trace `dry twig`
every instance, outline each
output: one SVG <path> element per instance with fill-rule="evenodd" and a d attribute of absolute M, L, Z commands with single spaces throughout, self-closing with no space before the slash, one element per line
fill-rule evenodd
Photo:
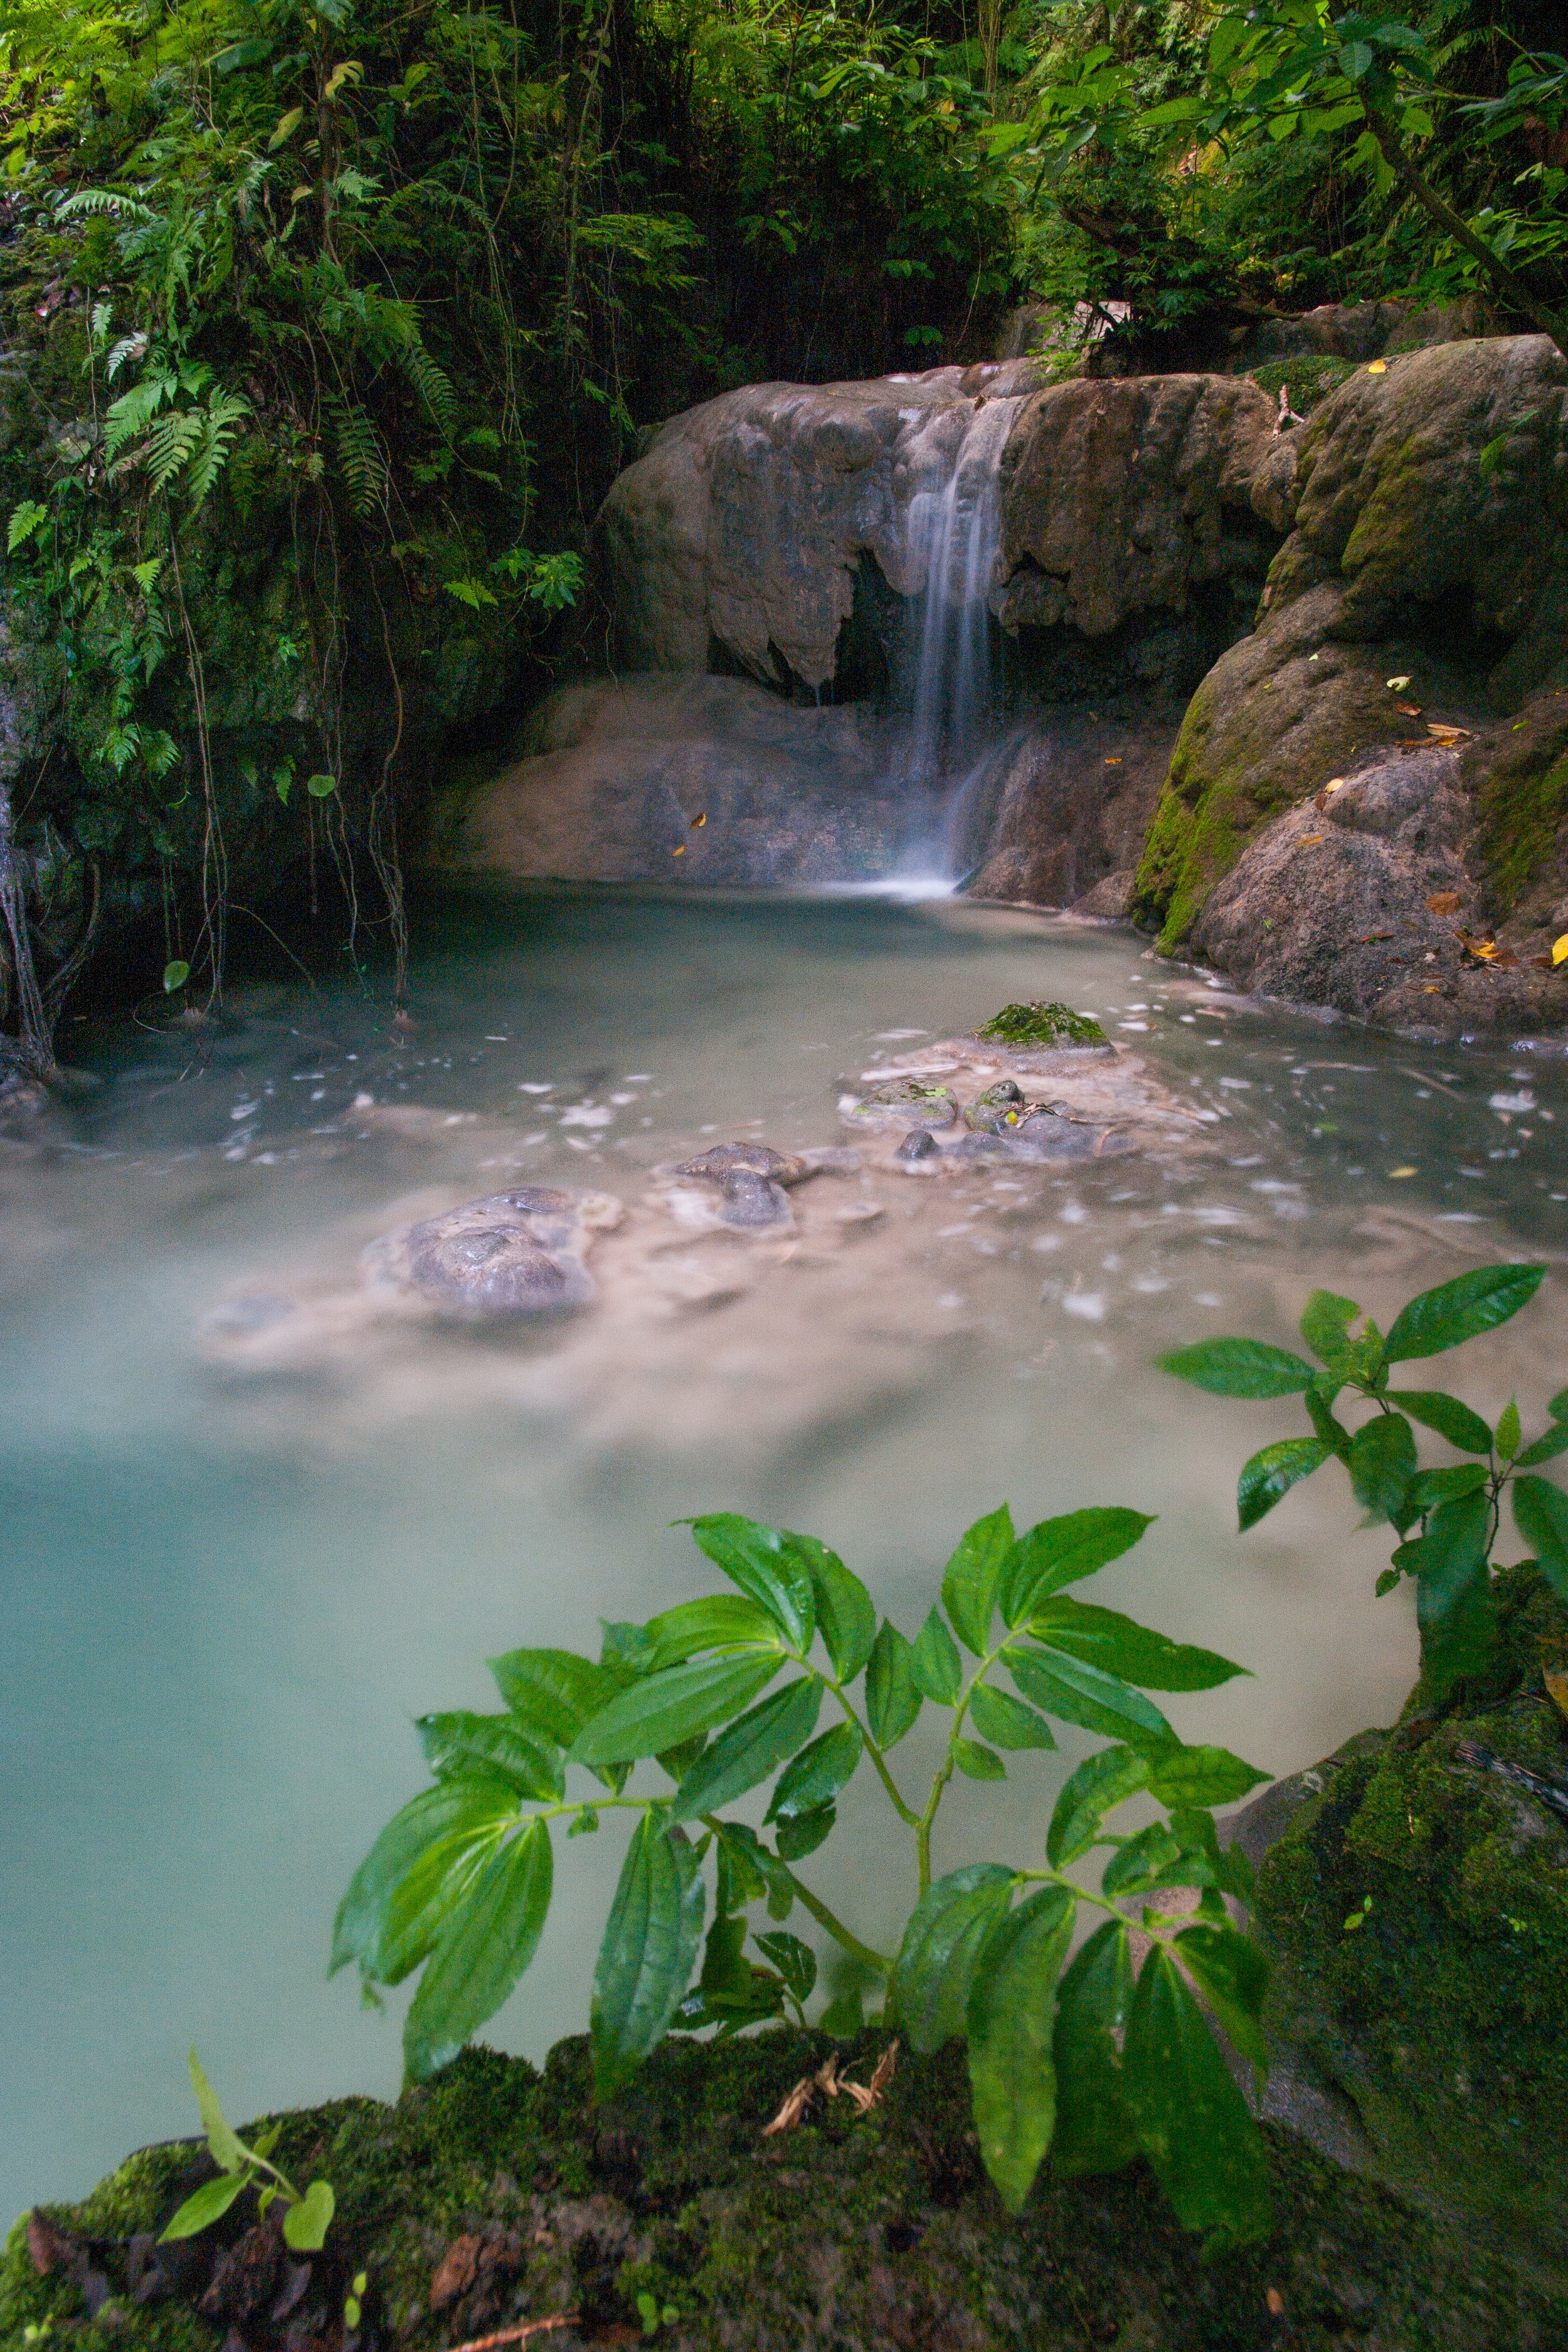
<path fill-rule="evenodd" d="M 528 2322 L 474 2339 L 451 2348 L 451 2352 L 494 2352 L 494 2347 L 524 2344 L 534 2338 L 575 2324 L 580 2315 L 574 2312 L 567 2312 Z"/>
<path fill-rule="evenodd" d="M 772 2120 L 764 2126 L 762 2136 L 767 2137 L 796 2127 L 819 2090 L 830 2097 L 848 2095 L 861 2116 L 878 2104 L 894 2072 L 899 2043 L 896 2039 L 879 2057 L 869 2084 L 859 2084 L 838 2074 L 838 2053 L 833 2051 L 815 2075 L 801 2078 L 788 2093 Z"/>

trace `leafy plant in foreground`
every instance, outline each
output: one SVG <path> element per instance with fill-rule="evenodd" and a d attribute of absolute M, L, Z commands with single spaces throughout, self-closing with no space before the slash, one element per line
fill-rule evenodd
<path fill-rule="evenodd" d="M 968 1529 L 945 1570 L 940 1596 L 913 1641 L 877 1613 L 867 1588 L 822 1541 L 721 1513 L 691 1521 L 697 1544 L 737 1590 L 688 1601 L 642 1624 L 607 1624 L 599 1660 L 556 1649 L 522 1649 L 489 1661 L 506 1711 L 427 1715 L 417 1726 L 436 1783 L 396 1813 L 353 1878 L 337 1915 L 331 1968 L 356 1961 L 368 1996 L 424 1969 L 404 2030 L 407 2074 L 418 2079 L 447 2062 L 506 1999 L 537 1951 L 552 1892 L 552 1821 L 575 1838 L 618 1809 L 636 1820 L 595 1969 L 590 2032 L 598 2092 L 614 2092 L 671 2030 L 732 2032 L 786 2014 L 801 2023 L 818 1973 L 815 1953 L 783 1926 L 797 1902 L 868 1980 L 886 1980 L 883 2017 L 921 2052 L 965 2038 L 982 2157 L 1006 2204 L 1020 2207 L 1047 2148 L 1066 2175 L 1113 2170 L 1145 2154 L 1184 2223 L 1217 2246 L 1260 2235 L 1269 2224 L 1263 2155 L 1248 2109 L 1208 2028 L 1200 1996 L 1243 2056 L 1262 2069 L 1263 1956 L 1231 1923 L 1224 1898 L 1248 1894 L 1246 1859 L 1221 1847 L 1212 1812 L 1267 1777 L 1220 1747 L 1184 1745 L 1145 1692 L 1213 1688 L 1244 1669 L 1066 1592 L 1135 1545 L 1151 1520 L 1126 1507 L 1076 1510 L 1016 1535 L 1005 1505 Z M 932 1878 L 931 1833 L 952 1776 L 997 1783 L 1013 1758 L 1055 1748 L 1050 1716 L 1110 1739 L 1071 1774 L 1056 1802 L 1038 1864 L 972 1863 Z M 894 1954 L 871 1948 L 796 1873 L 833 1832 L 840 1793 L 866 1760 L 910 1842 L 912 1909 Z M 942 1753 L 922 1797 L 908 1798 L 889 1760 L 929 1703 L 946 1716 Z M 1137 1969 L 1123 1900 L 1175 1887 L 1201 1890 L 1196 1915 L 1144 1908 L 1144 1956 Z M 1127 1833 L 1103 1827 L 1112 1811 L 1143 1796 L 1163 1816 Z M 728 1811 L 771 1779 L 763 1832 Z M 846 2033 L 861 2023 L 858 1994 L 833 2002 L 821 2023 Z M 1096 1894 L 1068 1874 L 1099 1848 L 1110 1848 Z M 1069 1961 L 1081 1906 L 1106 1916 Z M 665 1784 L 643 1793 L 630 1783 L 643 1764 L 660 1769 Z M 591 1790 L 567 1793 L 568 1769 L 591 1777 Z M 773 1925 L 753 1933 L 747 1914 L 760 1902 Z"/>
<path fill-rule="evenodd" d="M 189 2054 L 189 2069 L 210 2151 L 220 2176 L 199 2188 L 180 2206 L 163 2232 L 160 2243 L 193 2237 L 221 2217 L 248 2186 L 259 2188 L 258 2217 L 264 2217 L 275 2200 L 284 2205 L 282 2230 L 286 2243 L 295 2252 L 314 2252 L 322 2246 L 335 2210 L 334 2193 L 329 2181 L 316 2179 L 302 2194 L 269 2159 L 282 2126 L 274 2123 L 251 2147 L 241 2141 L 225 2118 L 218 2100 L 193 2048 Z"/>
<path fill-rule="evenodd" d="M 1438 1703 L 1460 1676 L 1486 1671 L 1497 1630 L 1491 1553 L 1500 1533 L 1503 1491 L 1508 1488 L 1515 1525 L 1555 1593 L 1568 1601 L 1568 1495 L 1536 1471 L 1568 1450 L 1568 1388 L 1550 1399 L 1545 1433 L 1525 1444 L 1518 1405 L 1510 1400 L 1493 1430 L 1465 1402 L 1445 1391 L 1389 1386 L 1394 1366 L 1440 1354 L 1510 1319 L 1533 1297 L 1546 1269 L 1528 1264 L 1500 1264 L 1470 1272 L 1409 1300 L 1384 1338 L 1370 1317 L 1352 1332 L 1362 1310 L 1355 1301 L 1314 1290 L 1301 1317 L 1300 1331 L 1319 1363 L 1256 1339 L 1220 1337 L 1161 1357 L 1163 1368 L 1215 1394 L 1255 1399 L 1302 1393 L 1314 1434 L 1276 1442 L 1251 1456 L 1240 1474 L 1237 1500 L 1242 1532 L 1258 1523 L 1296 1485 L 1333 1457 L 1344 1463 L 1356 1501 L 1404 1538 L 1376 1584 L 1380 1598 L 1408 1576 L 1415 1580 L 1426 1696 Z M 1413 1423 L 1431 1430 L 1470 1460 L 1449 1466 L 1420 1469 Z M 1345 1393 L 1373 1411 L 1353 1431 L 1335 1416 L 1334 1404 Z"/>

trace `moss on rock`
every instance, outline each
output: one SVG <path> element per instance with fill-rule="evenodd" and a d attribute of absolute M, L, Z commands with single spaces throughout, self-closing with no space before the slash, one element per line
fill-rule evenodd
<path fill-rule="evenodd" d="M 979 1037 L 1016 1046 L 1089 1046 L 1107 1044 L 1106 1033 L 1099 1021 L 1058 1002 L 1008 1003 L 975 1033 Z"/>

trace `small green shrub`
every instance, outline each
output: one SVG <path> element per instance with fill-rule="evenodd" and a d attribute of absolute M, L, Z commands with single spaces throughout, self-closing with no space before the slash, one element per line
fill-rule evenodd
<path fill-rule="evenodd" d="M 1106 1034 L 1099 1021 L 1058 1002 L 1008 1004 L 975 1033 L 979 1037 L 1015 1045 L 1096 1045 L 1107 1043 Z"/>

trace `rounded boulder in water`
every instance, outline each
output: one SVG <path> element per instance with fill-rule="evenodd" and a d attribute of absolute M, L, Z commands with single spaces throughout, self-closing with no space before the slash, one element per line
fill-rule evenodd
<path fill-rule="evenodd" d="M 940 1157 L 939 1149 L 934 1137 L 927 1128 L 919 1127 L 910 1129 L 896 1150 L 894 1156 L 896 1161 L 907 1167 L 929 1166 Z"/>
<path fill-rule="evenodd" d="M 792 1222 L 789 1204 L 781 1184 L 754 1171 L 737 1167 L 725 1176 L 722 1185 L 722 1202 L 718 1213 L 723 1223 L 750 1230 Z"/>
<path fill-rule="evenodd" d="M 731 1175 L 749 1175 L 767 1180 L 775 1185 L 792 1185 L 810 1172 L 805 1160 L 796 1156 L 782 1154 L 760 1142 L 732 1142 L 717 1146 L 679 1165 L 676 1171 L 679 1175 L 703 1179 L 725 1185 Z"/>
<path fill-rule="evenodd" d="M 849 1108 L 846 1115 L 852 1125 L 918 1127 L 935 1129 L 949 1127 L 957 1120 L 959 1107 L 952 1091 L 945 1086 L 927 1084 L 913 1078 L 902 1078 L 877 1087 Z"/>
<path fill-rule="evenodd" d="M 1016 1130 L 1026 1116 L 1026 1100 L 1021 1087 L 1012 1078 L 1002 1078 L 987 1087 L 964 1108 L 964 1124 L 972 1134 L 1004 1135 Z"/>
<path fill-rule="evenodd" d="M 508 1318 L 574 1308 L 593 1297 L 594 1286 L 581 1258 L 586 1238 L 612 1205 L 600 1196 L 582 1197 L 558 1188 L 523 1186 L 468 1203 L 372 1244 L 363 1263 L 370 1277 L 386 1279 L 427 1305 L 467 1319 Z"/>

